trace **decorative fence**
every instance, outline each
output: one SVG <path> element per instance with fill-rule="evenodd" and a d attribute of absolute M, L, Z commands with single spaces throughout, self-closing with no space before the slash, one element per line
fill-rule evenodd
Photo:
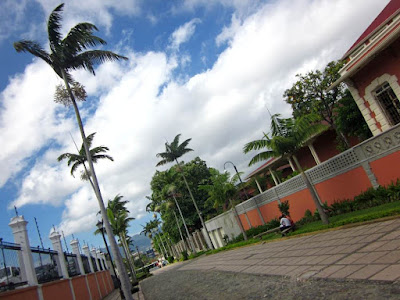
<path fill-rule="evenodd" d="M 21 270 L 18 257 L 20 256 L 21 247 L 17 244 L 5 242 L 0 238 L 0 292 L 15 288 L 16 286 L 26 284 L 26 282 L 23 282 L 21 278 Z"/>
<path fill-rule="evenodd" d="M 39 284 L 56 280 L 62 278 L 61 272 L 59 272 L 59 267 L 57 262 L 58 260 L 58 256 L 57 252 L 49 249 L 44 249 L 39 247 L 35 247 L 37 248 L 31 247 L 32 256 L 34 263 L 35 271 L 37 278 Z"/>
<path fill-rule="evenodd" d="M 64 253 L 59 232 L 53 231 L 49 236 L 54 250 L 37 247 L 31 247 L 26 226 L 28 222 L 23 217 L 16 215 L 9 224 L 13 232 L 15 243 L 4 242 L 0 237 L 0 299 L 56 299 L 62 295 L 62 299 L 101 299 L 110 293 L 114 288 L 104 253 L 96 249 L 89 250 L 87 245 L 82 246 L 85 256 L 80 253 L 79 242 L 75 239 L 71 241 L 72 253 Z"/>
<path fill-rule="evenodd" d="M 397 181 L 400 177 L 400 124 L 389 130 L 362 143 L 306 171 L 306 175 L 312 183 L 322 203 L 326 202 L 329 206 L 336 201 L 353 198 L 369 188 L 373 187 L 384 186 Z M 289 201 L 291 217 L 296 221 L 302 218 L 306 210 L 315 211 L 314 203 L 302 177 L 298 175 L 236 206 L 237 212 L 245 230 L 258 226 L 279 216 L 278 203 L 285 201 Z M 206 226 L 209 231 L 215 245 L 223 246 L 225 233 L 231 238 L 240 234 L 240 229 L 231 210 L 206 222 Z"/>

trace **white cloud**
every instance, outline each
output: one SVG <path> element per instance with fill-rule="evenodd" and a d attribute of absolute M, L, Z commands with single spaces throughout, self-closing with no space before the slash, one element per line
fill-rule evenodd
<path fill-rule="evenodd" d="M 120 15 L 131 16 L 137 16 L 141 11 L 139 0 L 121 0 L 117 1 L 111 0 L 104 0 L 100 1 L 96 0 L 87 0 L 83 1 L 79 0 L 71 0 L 65 3 L 63 16 L 64 20 L 64 28 L 70 28 L 83 20 L 105 27 L 107 32 L 110 30 L 114 19 L 113 13 Z M 52 10 L 60 4 L 60 0 L 35 0 L 42 5 L 46 16 L 48 16 Z"/>
<path fill-rule="evenodd" d="M 24 14 L 28 1 L 26 0 L 17 1 L 13 0 L 2 0 L 0 3 L 0 43 L 5 39 L 10 36 L 15 32 L 21 29 L 21 21 L 23 20 Z"/>
<path fill-rule="evenodd" d="M 13 77 L 8 86 L 0 95 L 0 100 L 2 104 L 0 119 L 0 143 L 2 146 L 2 150 L 0 154 L 0 163 L 2 171 L 0 173 L 0 187 L 4 185 L 7 180 L 21 170 L 26 164 L 31 154 L 40 150 L 43 146 L 47 145 L 53 140 L 57 140 L 60 133 L 68 132 L 72 127 L 71 119 L 65 118 L 64 114 L 58 110 L 58 106 L 52 100 L 55 89 L 48 87 L 55 86 L 58 80 L 50 68 L 42 62 L 36 61 L 29 65 L 26 69 L 24 74 Z"/>
<path fill-rule="evenodd" d="M 165 139 L 172 140 L 176 134 L 182 133 L 182 139 L 193 138 L 190 147 L 195 150 L 183 158 L 186 162 L 198 155 L 210 165 L 222 170 L 225 160 L 233 161 L 240 171 L 248 172 L 253 169 L 246 166 L 253 154 L 243 155 L 242 150 L 244 143 L 261 136 L 262 131 L 268 130 L 269 120 L 266 106 L 274 113 L 290 114 L 290 108 L 282 99 L 282 93 L 293 83 L 295 73 L 323 67 L 328 61 L 339 58 L 385 4 L 372 0 L 319 0 L 282 0 L 260 7 L 257 12 L 238 22 L 233 16 L 231 26 L 224 29 L 217 41 L 222 42 L 229 41 L 229 46 L 220 56 L 212 68 L 196 75 L 183 82 L 172 77 L 172 73 L 182 59 L 182 55 L 151 52 L 139 53 L 125 49 L 123 53 L 131 58 L 127 64 L 112 63 L 102 65 L 97 71 L 96 78 L 85 72 L 78 72 L 75 77 L 86 86 L 90 96 L 98 98 L 96 112 L 87 116 L 86 133 L 97 132 L 93 145 L 107 145 L 116 162 L 99 162 L 96 167 L 105 200 L 120 193 L 128 200 L 132 216 L 141 217 L 145 212 L 145 195 L 150 194 L 149 183 L 156 169 L 156 153 L 163 151 Z M 61 225 L 69 233 L 88 229 L 95 221 L 93 215 L 98 209 L 89 186 L 69 176 L 69 169 L 52 161 L 56 152 L 73 151 L 68 132 L 71 128 L 71 120 L 67 117 L 65 126 L 57 126 L 65 117 L 56 118 L 57 113 L 50 100 L 53 90 L 45 90 L 57 81 L 49 68 L 45 69 L 37 62 L 28 67 L 23 75 L 16 77 L 2 94 L 7 103 L 2 113 L 0 137 L 9 137 L 13 142 L 6 150 L 7 155 L 0 162 L 13 161 L 7 166 L 14 170 L 1 174 L 3 182 L 21 169 L 21 165 L 29 155 L 34 155 L 53 138 L 61 145 L 61 149 L 50 148 L 43 159 L 38 161 L 24 178 L 18 204 L 41 201 L 58 205 L 69 192 Z M 176 47 L 189 40 L 195 29 L 188 26 L 175 36 L 172 43 Z M 24 109 L 23 101 L 27 98 L 33 98 L 31 107 Z M 16 119 L 25 125 L 21 130 L 15 123 Z M 72 135 L 80 142 L 79 135 L 75 129 Z M 43 196 L 43 186 L 48 188 L 48 194 Z"/>
<path fill-rule="evenodd" d="M 184 43 L 189 41 L 189 40 L 193 35 L 195 33 L 196 25 L 197 24 L 201 22 L 200 19 L 195 18 L 181 26 L 172 33 L 170 39 L 170 47 L 174 50 L 179 50 L 180 45 Z"/>

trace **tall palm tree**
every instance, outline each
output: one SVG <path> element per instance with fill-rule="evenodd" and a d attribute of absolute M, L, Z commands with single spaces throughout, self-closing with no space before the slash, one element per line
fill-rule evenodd
<path fill-rule="evenodd" d="M 133 280 L 136 281 L 134 269 L 134 265 L 132 259 L 131 252 L 130 252 L 127 240 L 128 240 L 127 235 L 127 230 L 129 226 L 129 222 L 135 219 L 128 216 L 129 211 L 122 204 L 122 210 L 119 205 L 113 205 L 113 201 L 110 201 L 109 204 L 111 203 L 107 209 L 107 213 L 114 235 L 118 236 L 125 253 L 129 265 L 133 276 Z M 118 197 L 122 198 L 122 196 L 117 195 L 115 199 Z"/>
<path fill-rule="evenodd" d="M 94 185 L 90 177 L 90 173 L 86 166 L 87 159 L 83 143 L 79 150 L 78 154 L 72 153 L 65 153 L 59 156 L 57 159 L 59 162 L 65 159 L 68 159 L 68 166 L 72 165 L 71 168 L 71 174 L 74 178 L 74 172 L 83 164 L 84 170 L 80 178 L 84 180 L 89 180 L 92 185 Z M 94 164 L 101 159 L 108 159 L 114 161 L 112 157 L 103 153 L 109 152 L 109 148 L 105 146 L 99 146 L 93 148 L 89 150 L 91 158 Z M 89 148 L 90 148 L 92 144 L 94 137 L 96 133 L 91 134 L 86 137 Z"/>
<path fill-rule="evenodd" d="M 163 181 L 163 187 L 161 190 L 162 196 L 160 196 L 164 199 L 172 198 L 179 213 L 186 232 L 187 238 L 188 241 L 193 252 L 196 253 L 196 249 L 193 241 L 191 237 L 184 217 L 181 208 L 179 204 L 178 199 L 177 189 L 174 183 L 177 174 L 176 172 L 176 168 L 170 168 L 164 172 Z M 173 205 L 170 205 L 171 209 L 176 216 L 176 214 Z M 180 230 L 179 223 L 177 223 L 178 227 L 179 231 Z M 181 233 L 181 237 L 183 240 L 183 237 Z"/>
<path fill-rule="evenodd" d="M 171 162 L 175 162 L 177 166 L 181 173 L 185 183 L 198 215 L 200 219 L 202 225 L 207 235 L 208 240 L 212 248 L 214 249 L 214 246 L 210 237 L 206 226 L 205 225 L 203 218 L 195 200 L 191 190 L 189 186 L 183 171 L 180 166 L 178 159 L 185 154 L 193 150 L 187 147 L 192 138 L 186 140 L 179 145 L 179 141 L 181 134 L 177 134 L 171 144 L 167 142 L 165 143 L 166 151 L 156 154 L 156 157 L 160 157 L 163 159 L 157 163 L 155 167 L 159 166 L 164 165 Z"/>
<path fill-rule="evenodd" d="M 47 24 L 48 36 L 50 48 L 50 52 L 48 52 L 35 41 L 23 40 L 14 43 L 14 47 L 17 52 L 28 52 L 46 62 L 64 82 L 74 109 L 83 142 L 88 163 L 93 182 L 94 191 L 98 200 L 112 252 L 115 258 L 117 267 L 121 275 L 120 278 L 124 295 L 126 299 L 132 299 L 131 291 L 131 286 L 125 268 L 109 223 L 95 172 L 81 118 L 75 98 L 70 86 L 73 81 L 70 71 L 78 69 L 86 69 L 95 75 L 94 66 L 105 61 L 126 60 L 127 58 L 109 51 L 103 50 L 86 50 L 89 48 L 100 45 L 105 45 L 106 41 L 92 33 L 98 30 L 96 26 L 90 23 L 80 23 L 74 26 L 63 39 L 61 35 L 61 30 L 62 12 L 64 4 L 60 4 L 52 12 L 49 17 Z"/>
<path fill-rule="evenodd" d="M 296 152 L 313 136 L 326 130 L 326 126 L 318 122 L 318 117 L 310 114 L 294 119 L 280 119 L 278 114 L 271 117 L 271 137 L 267 134 L 264 133 L 262 139 L 253 141 L 248 143 L 244 146 L 244 154 L 254 150 L 268 149 L 257 154 L 250 161 L 249 166 L 272 157 L 277 157 L 282 156 L 292 158 L 295 162 L 296 166 L 302 177 L 311 195 L 323 223 L 328 224 L 329 220 L 321 204 L 315 189 L 304 172 L 296 156 Z"/>

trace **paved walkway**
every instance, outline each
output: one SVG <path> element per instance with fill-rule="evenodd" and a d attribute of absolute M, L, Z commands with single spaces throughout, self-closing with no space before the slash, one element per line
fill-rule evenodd
<path fill-rule="evenodd" d="M 199 258 L 184 265 L 178 270 L 204 270 L 227 271 L 252 274 L 279 275 L 289 275 L 300 279 L 313 278 L 360 279 L 387 281 L 400 280 L 400 218 L 392 220 L 354 227 L 301 237 L 295 237 L 276 242 L 271 242 L 237 249 Z"/>

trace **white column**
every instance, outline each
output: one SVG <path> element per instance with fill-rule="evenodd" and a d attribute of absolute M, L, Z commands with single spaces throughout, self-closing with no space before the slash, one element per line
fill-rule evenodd
<path fill-rule="evenodd" d="M 309 149 L 317 165 L 320 164 L 321 164 L 321 162 L 312 143 L 310 144 L 308 144 Z"/>
<path fill-rule="evenodd" d="M 13 234 L 15 243 L 21 245 L 21 255 L 19 255 L 19 261 L 21 272 L 22 277 L 27 281 L 29 285 L 37 285 L 38 283 L 33 261 L 32 253 L 31 252 L 29 240 L 27 232 L 26 226 L 28 222 L 24 218 L 23 216 L 16 216 L 11 219 L 9 225 L 12 229 Z"/>
<path fill-rule="evenodd" d="M 93 257 L 95 258 L 96 268 L 97 266 L 97 271 L 100 271 L 100 267 L 97 257 L 97 253 L 95 248 L 92 248 L 91 252 Z"/>
<path fill-rule="evenodd" d="M 79 249 L 79 243 L 77 239 L 75 239 L 71 241 L 70 244 L 72 248 L 72 252 L 76 255 L 78 263 L 79 270 L 81 275 L 84 275 L 85 273 L 84 267 L 83 264 L 81 255 Z"/>
<path fill-rule="evenodd" d="M 85 244 L 82 248 L 82 249 L 84 253 L 87 257 L 89 262 L 90 270 L 93 274 L 94 272 L 94 268 L 89 249 L 90 248 L 86 245 Z"/>
<path fill-rule="evenodd" d="M 107 263 L 106 257 L 104 253 L 99 254 L 101 255 L 101 259 L 102 259 L 104 265 L 104 269 L 106 270 L 110 269 Z"/>
<path fill-rule="evenodd" d="M 291 158 L 288 158 L 288 161 L 293 172 L 297 170 L 295 168 L 293 162 Z"/>
<path fill-rule="evenodd" d="M 270 167 L 269 169 L 270 173 L 275 184 L 275 186 L 279 185 L 279 183 L 272 169 Z"/>
<path fill-rule="evenodd" d="M 58 255 L 58 264 L 61 268 L 62 276 L 65 278 L 69 278 L 69 276 L 66 261 L 62 247 L 61 240 L 61 234 L 55 231 L 54 231 L 50 234 L 49 239 L 51 240 L 53 247 L 54 250 L 57 251 Z"/>
<path fill-rule="evenodd" d="M 256 178 L 255 180 L 256 184 L 258 189 L 261 195 L 261 193 L 263 193 L 262 189 L 258 181 L 257 180 Z"/>

